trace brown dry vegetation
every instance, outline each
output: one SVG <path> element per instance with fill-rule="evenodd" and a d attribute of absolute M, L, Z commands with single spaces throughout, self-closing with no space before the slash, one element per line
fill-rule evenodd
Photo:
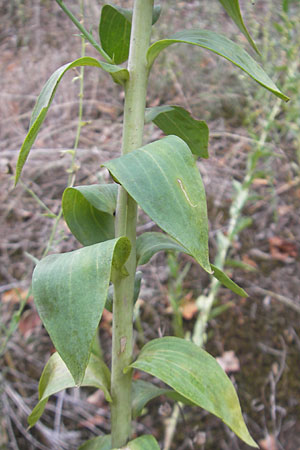
<path fill-rule="evenodd" d="M 233 195 L 232 179 L 243 181 L 248 156 L 264 133 L 271 155 L 260 163 L 261 174 L 252 186 L 257 197 L 248 202 L 243 214 L 252 218 L 252 225 L 240 233 L 230 252 L 230 258 L 242 261 L 256 267 L 256 272 L 230 268 L 232 277 L 249 292 L 250 298 L 240 299 L 225 289 L 219 291 L 219 304 L 234 303 L 231 307 L 210 321 L 207 349 L 216 357 L 231 349 L 239 360 L 240 370 L 229 372 L 238 391 L 247 424 L 263 450 L 300 450 L 300 386 L 299 375 L 300 353 L 300 298 L 299 294 L 300 236 L 299 63 L 295 59 L 299 45 L 299 28 L 291 27 L 289 40 L 275 29 L 272 22 L 284 23 L 279 17 L 282 2 L 256 2 L 256 7 L 242 1 L 261 49 L 266 69 L 292 99 L 288 105 L 276 105 L 276 100 L 224 61 L 201 50 L 178 47 L 160 57 L 151 76 L 148 105 L 169 103 L 188 107 L 195 117 L 207 120 L 211 132 L 209 160 L 200 163 L 200 169 L 207 189 L 212 260 L 217 250 L 216 230 L 226 231 L 229 209 Z M 67 182 L 71 159 L 67 150 L 73 147 L 78 118 L 78 83 L 71 80 L 77 73 L 67 74 L 57 93 L 24 171 L 21 183 L 13 189 L 13 175 L 18 151 L 26 134 L 31 112 L 42 85 L 57 67 L 80 56 L 80 41 L 73 26 L 52 0 L 0 0 L 1 19 L 0 38 L 1 51 L 0 82 L 0 180 L 1 240 L 0 244 L 1 346 L 5 343 L 13 317 L 27 293 L 34 264 L 29 255 L 39 259 L 47 246 L 54 222 L 29 191 L 34 192 L 54 214 L 58 214 L 62 194 Z M 30 295 L 16 331 L 9 339 L 1 357 L 0 391 L 1 399 L 0 430 L 0 449 L 76 449 L 83 440 L 109 431 L 109 410 L 102 396 L 88 389 L 70 390 L 52 398 L 41 421 L 31 431 L 27 430 L 26 417 L 37 401 L 38 379 L 53 347 L 37 315 Z M 76 162 L 76 184 L 91 184 L 107 179 L 107 174 L 99 165 L 119 153 L 122 125 L 122 92 L 105 74 L 86 68 L 83 119 L 88 122 L 82 131 Z M 137 348 L 146 340 L 173 332 L 168 293 L 174 284 L 165 255 L 159 254 L 143 269 L 144 279 L 140 296 L 141 328 L 137 327 Z M 215 449 L 234 450 L 246 448 L 221 422 L 204 411 L 186 407 L 179 417 L 172 449 Z M 154 38 L 187 27 L 205 27 L 223 31 L 246 44 L 215 2 L 195 1 L 165 2 L 161 19 L 155 29 Z M 153 432 L 161 445 L 173 406 L 161 398 L 149 404 L 148 411 L 135 425 L 136 434 Z M 209 286 L 209 278 L 193 264 L 182 284 L 181 299 L 190 302 Z M 68 251 L 79 246 L 60 219 L 51 247 L 51 253 Z M 105 358 L 109 362 L 110 334 L 110 317 L 107 313 L 102 320 L 101 340 Z M 86 24 L 96 30 L 100 6 L 95 0 L 86 1 Z M 154 224 L 142 215 L 138 230 L 155 230 Z M 146 130 L 145 142 L 158 138 L 160 133 L 149 125 Z M 300 14 L 299 3 L 291 1 L 292 16 L 299 24 Z M 185 330 L 191 330 L 195 321 L 187 315 L 184 321 Z M 179 271 L 190 261 L 185 257 L 179 257 Z M 269 111 L 275 111 L 274 121 L 268 125 Z M 292 64 L 293 72 L 288 75 L 284 67 Z M 87 54 L 95 56 L 94 49 L 87 45 Z M 130 6 L 130 1 L 119 1 L 120 6 Z"/>

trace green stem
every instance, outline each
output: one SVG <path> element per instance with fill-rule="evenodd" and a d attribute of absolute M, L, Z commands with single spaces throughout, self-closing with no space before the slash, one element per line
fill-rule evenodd
<path fill-rule="evenodd" d="M 117 204 L 116 219 L 116 236 L 126 236 L 130 239 L 132 246 L 131 254 L 126 266 L 129 275 L 123 279 L 119 274 L 114 283 L 113 326 L 112 359 L 111 392 L 113 401 L 111 407 L 112 447 L 122 447 L 131 439 L 131 392 L 132 372 L 123 373 L 124 368 L 132 362 L 133 344 L 133 295 L 136 264 L 136 228 L 137 206 L 135 202 L 122 187 L 120 187 Z M 143 138 L 144 119 L 148 74 L 146 55 L 150 40 L 152 20 L 153 0 L 135 0 L 134 4 L 128 68 L 130 76 L 125 86 L 125 99 L 122 149 L 123 155 L 141 146 Z"/>

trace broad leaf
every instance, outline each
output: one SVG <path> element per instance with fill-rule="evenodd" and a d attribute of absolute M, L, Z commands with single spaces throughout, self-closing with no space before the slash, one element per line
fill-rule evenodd
<path fill-rule="evenodd" d="M 102 47 L 105 51 L 112 59 L 116 64 L 120 64 L 127 60 L 129 52 L 131 28 L 131 22 L 123 12 L 123 8 L 119 8 L 109 5 L 104 5 L 102 9 L 99 27 L 99 36 Z"/>
<path fill-rule="evenodd" d="M 31 148 L 37 136 L 41 126 L 44 121 L 58 85 L 66 71 L 79 66 L 94 66 L 102 69 L 111 74 L 115 81 L 122 85 L 128 78 L 129 74 L 127 70 L 117 66 L 100 61 L 90 57 L 83 57 L 64 65 L 55 71 L 48 80 L 44 86 L 38 98 L 32 114 L 28 133 L 22 145 L 17 163 L 16 170 L 15 183 L 17 183 Z"/>
<path fill-rule="evenodd" d="M 41 376 L 39 384 L 39 401 L 28 418 L 29 427 L 33 427 L 42 415 L 49 397 L 67 388 L 72 388 L 76 386 L 73 378 L 67 367 L 57 352 L 51 356 L 46 365 Z M 109 393 L 110 387 L 110 372 L 108 368 L 102 360 L 91 354 L 91 356 L 82 382 L 82 386 L 90 386 L 100 389 L 104 392 L 106 400 L 110 402 L 111 398 Z"/>
<path fill-rule="evenodd" d="M 137 239 L 137 245 L 136 249 L 137 253 L 137 265 L 142 265 L 148 263 L 151 257 L 155 254 L 160 251 L 175 251 L 189 254 L 184 247 L 179 244 L 173 239 L 169 236 L 165 234 L 157 232 L 147 232 L 140 235 Z M 247 297 L 249 295 L 227 276 L 222 270 L 211 264 L 211 268 L 213 271 L 212 275 L 217 278 L 219 282 L 225 286 L 235 293 L 243 297 Z"/>
<path fill-rule="evenodd" d="M 33 292 L 36 305 L 40 316 L 56 348 L 72 375 L 76 384 L 81 384 L 88 362 L 95 333 L 99 323 L 106 300 L 112 267 L 120 270 L 130 253 L 130 241 L 124 237 L 82 248 L 71 252 L 57 255 L 49 255 L 38 263 L 33 273 Z"/>
<path fill-rule="evenodd" d="M 252 447 L 258 447 L 251 437 L 244 422 L 236 392 L 230 380 L 215 359 L 205 351 L 187 340 L 174 337 L 165 337 L 157 339 L 151 341 L 144 346 L 139 355 L 137 360 L 130 365 L 128 369 L 135 368 L 146 372 L 162 380 L 180 394 L 220 418 L 245 442 Z"/>
<path fill-rule="evenodd" d="M 194 119 L 190 114 L 190 113 L 183 108 L 178 106 L 158 106 L 160 107 L 149 108 L 146 112 L 146 121 L 152 121 L 167 135 L 176 135 L 185 141 L 188 145 L 193 154 L 204 158 L 208 158 L 208 147 L 209 131 L 205 122 Z"/>
<path fill-rule="evenodd" d="M 142 411 L 147 403 L 153 399 L 161 395 L 164 395 L 173 400 L 179 402 L 191 405 L 196 405 L 179 394 L 175 391 L 167 388 L 160 388 L 149 382 L 141 380 L 134 380 L 132 384 L 132 413 L 134 419 L 141 415 Z"/>
<path fill-rule="evenodd" d="M 245 25 L 242 17 L 238 0 L 219 0 L 229 16 L 231 17 L 240 30 L 245 36 L 250 44 L 257 53 L 259 53 L 259 52 L 256 45 L 250 35 Z"/>
<path fill-rule="evenodd" d="M 112 449 L 114 450 L 160 450 L 160 448 L 157 442 L 153 436 L 151 435 L 145 435 L 140 437 L 139 437 L 127 443 L 125 447 Z"/>
<path fill-rule="evenodd" d="M 220 269 L 212 264 L 210 265 L 214 272 L 213 275 L 218 281 L 233 292 L 242 297 L 248 297 L 248 295 L 245 291 L 245 290 L 241 288 L 234 282 Z"/>
<path fill-rule="evenodd" d="M 140 290 L 141 285 L 142 275 L 143 275 L 141 271 L 137 271 L 135 275 L 134 291 L 133 302 L 135 304 L 138 298 Z M 113 283 L 109 286 L 107 298 L 105 305 L 105 308 L 112 313 L 113 309 Z"/>
<path fill-rule="evenodd" d="M 192 255 L 196 260 L 207 272 L 212 273 L 208 257 L 208 227 L 205 192 L 202 180 L 192 154 L 186 143 L 176 136 L 170 136 L 145 146 L 119 158 L 112 160 L 105 164 L 115 179 L 122 184 L 125 189 L 154 221 L 184 247 L 186 252 Z"/>
<path fill-rule="evenodd" d="M 118 187 L 114 184 L 102 185 L 81 186 L 73 188 L 67 188 L 64 192 L 62 202 L 63 213 L 67 224 L 74 236 L 84 245 L 90 245 L 114 238 L 115 234 L 114 229 L 114 214 L 116 206 L 117 193 Z"/>
<path fill-rule="evenodd" d="M 91 439 L 86 442 L 79 447 L 78 450 L 111 450 L 111 438 L 110 434 L 105 436 L 99 436 Z"/>
<path fill-rule="evenodd" d="M 158 41 L 151 45 L 147 55 L 149 66 L 151 66 L 156 58 L 162 50 L 176 43 L 183 43 L 196 45 L 209 50 L 221 56 L 230 61 L 241 69 L 257 82 L 283 100 L 287 101 L 290 99 L 281 92 L 257 62 L 243 49 L 238 45 L 223 35 L 207 30 L 194 30 L 193 29 L 179 32 L 169 37 L 169 38 Z"/>
<path fill-rule="evenodd" d="M 101 16 L 99 26 L 99 35 L 101 44 L 103 49 L 112 59 L 116 65 L 124 62 L 128 59 L 130 43 L 131 27 L 132 17 L 133 13 L 132 10 L 110 5 L 104 5 L 101 12 Z M 155 6 L 153 12 L 152 25 L 156 22 L 160 16 L 161 8 L 160 6 Z"/>

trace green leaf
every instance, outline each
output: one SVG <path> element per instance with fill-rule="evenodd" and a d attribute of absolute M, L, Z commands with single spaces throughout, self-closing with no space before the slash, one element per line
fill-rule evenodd
<path fill-rule="evenodd" d="M 104 50 L 112 59 L 116 64 L 120 64 L 128 59 L 130 42 L 131 26 L 131 21 L 129 21 L 126 14 L 124 14 L 124 9 L 109 5 L 104 5 L 102 9 L 99 27 L 99 34 L 101 45 Z"/>
<path fill-rule="evenodd" d="M 42 373 L 39 384 L 39 401 L 28 418 L 28 422 L 30 427 L 34 426 L 41 416 L 44 410 L 49 397 L 67 388 L 72 388 L 76 386 L 73 378 L 67 367 L 57 352 L 56 352 L 49 359 Z M 108 368 L 102 360 L 91 354 L 91 356 L 82 382 L 82 386 L 89 386 L 94 387 L 103 391 L 107 401 L 112 402 L 111 397 L 109 392 L 110 388 L 110 372 Z"/>
<path fill-rule="evenodd" d="M 180 394 L 223 420 L 241 439 L 249 445 L 254 447 L 258 447 L 250 435 L 244 422 L 236 392 L 230 380 L 215 359 L 205 351 L 189 341 L 175 337 L 164 337 L 150 341 L 144 346 L 139 355 L 137 360 L 130 365 L 126 370 L 134 368 L 144 371 L 162 380 Z"/>
<path fill-rule="evenodd" d="M 81 385 L 88 362 L 94 337 L 100 320 L 107 296 L 112 267 L 120 270 L 130 253 L 130 241 L 124 237 L 82 248 L 71 252 L 57 255 L 49 255 L 38 263 L 33 273 L 33 293 L 38 312 L 57 350 L 74 378 L 76 385 Z"/>
<path fill-rule="evenodd" d="M 245 291 L 245 290 L 240 287 L 234 282 L 220 269 L 212 264 L 210 265 L 214 272 L 213 275 L 218 281 L 233 292 L 242 297 L 248 297 L 248 295 Z"/>
<path fill-rule="evenodd" d="M 111 438 L 110 434 L 105 436 L 101 436 L 90 439 L 79 447 L 78 450 L 111 450 Z"/>
<path fill-rule="evenodd" d="M 250 44 L 254 50 L 259 54 L 259 50 L 258 50 L 256 45 L 250 35 L 245 25 L 242 17 L 238 0 L 219 0 L 219 1 L 222 5 L 227 13 L 233 20 L 237 26 L 247 39 Z"/>
<path fill-rule="evenodd" d="M 205 122 L 194 119 L 190 114 L 190 113 L 183 108 L 178 106 L 161 106 L 157 107 L 146 109 L 146 121 L 152 121 L 167 135 L 176 135 L 185 141 L 188 145 L 193 154 L 204 158 L 208 158 L 208 147 L 209 131 Z"/>
<path fill-rule="evenodd" d="M 111 74 L 111 75 L 117 83 L 122 84 L 128 79 L 129 74 L 127 70 L 121 67 L 100 61 L 90 57 L 83 57 L 62 66 L 53 73 L 44 86 L 38 98 L 32 114 L 28 133 L 22 145 L 17 163 L 16 169 L 15 184 L 17 184 L 23 168 L 31 148 L 37 136 L 41 126 L 44 121 L 49 108 L 59 83 L 66 72 L 71 69 L 80 66 L 94 66 L 102 69 Z"/>
<path fill-rule="evenodd" d="M 103 50 L 108 54 L 115 64 L 120 64 L 124 62 L 128 59 L 129 53 L 132 17 L 133 13 L 132 10 L 110 5 L 104 5 L 101 12 L 99 27 L 99 37 Z M 160 16 L 161 8 L 160 6 L 155 6 L 153 12 L 152 25 L 156 22 Z"/>
<path fill-rule="evenodd" d="M 157 442 L 153 436 L 151 435 L 145 435 L 140 437 L 139 437 L 127 443 L 125 447 L 112 449 L 114 450 L 160 450 L 160 448 Z"/>
<path fill-rule="evenodd" d="M 67 188 L 64 192 L 62 200 L 62 207 L 65 220 L 73 235 L 84 245 L 90 245 L 114 238 L 115 234 L 114 229 L 114 213 L 115 211 L 118 187 L 114 184 L 83 186 Z"/>
<path fill-rule="evenodd" d="M 201 178 L 193 156 L 186 143 L 176 136 L 169 136 L 160 140 L 147 145 L 119 158 L 110 161 L 104 165 L 111 172 L 112 176 L 122 184 L 125 189 L 154 221 L 184 247 L 187 253 L 191 254 L 195 259 L 207 272 L 212 273 L 208 257 L 208 227 L 205 192 Z"/>
<path fill-rule="evenodd" d="M 137 238 L 136 244 L 137 260 L 137 265 L 142 265 L 148 263 L 154 254 L 160 251 L 168 251 L 168 250 L 186 253 L 186 249 L 179 244 L 173 239 L 169 236 L 160 232 L 145 232 Z"/>
<path fill-rule="evenodd" d="M 132 384 L 132 413 L 134 419 L 141 415 L 142 411 L 147 403 L 153 399 L 161 395 L 165 395 L 170 399 L 175 400 L 173 401 L 184 403 L 190 405 L 196 405 L 179 394 L 175 391 L 171 390 L 167 388 L 160 388 L 149 382 L 141 380 L 134 380 Z"/>
<path fill-rule="evenodd" d="M 158 55 L 162 50 L 175 43 L 183 43 L 196 45 L 209 50 L 221 56 L 230 61 L 241 69 L 257 82 L 283 100 L 288 101 L 289 97 L 282 93 L 273 82 L 258 63 L 243 49 L 238 45 L 223 35 L 207 30 L 184 30 L 173 35 L 169 38 L 158 41 L 151 45 L 147 52 L 148 63 L 150 67 Z"/>
<path fill-rule="evenodd" d="M 136 249 L 137 255 L 137 265 L 142 265 L 147 263 L 151 258 L 154 254 L 160 251 L 175 251 L 189 254 L 184 247 L 179 244 L 173 239 L 169 236 L 159 232 L 147 232 L 140 235 L 137 239 L 137 245 Z M 249 295 L 227 276 L 222 270 L 211 264 L 211 267 L 213 271 L 212 275 L 217 278 L 219 282 L 225 286 L 235 293 L 243 297 L 247 297 Z"/>

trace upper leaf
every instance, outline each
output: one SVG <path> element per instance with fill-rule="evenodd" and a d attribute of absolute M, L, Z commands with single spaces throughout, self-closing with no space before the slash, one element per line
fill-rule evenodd
<path fill-rule="evenodd" d="M 122 84 L 128 79 L 129 74 L 127 70 L 117 66 L 88 57 L 82 57 L 70 63 L 63 65 L 53 73 L 44 86 L 38 98 L 32 114 L 28 133 L 22 145 L 17 163 L 16 169 L 15 184 L 17 183 L 31 148 L 37 136 L 41 126 L 44 121 L 58 85 L 65 73 L 72 68 L 80 66 L 94 66 L 102 69 L 111 74 L 115 81 Z"/>
<path fill-rule="evenodd" d="M 76 386 L 73 378 L 67 367 L 57 352 L 51 356 L 46 365 L 41 376 L 39 384 L 39 401 L 28 418 L 28 422 L 31 428 L 38 421 L 44 410 L 49 397 L 54 394 L 68 388 L 72 388 Z M 110 402 L 111 398 L 109 391 L 110 389 L 110 372 L 108 368 L 102 360 L 91 354 L 91 356 L 82 382 L 82 386 L 91 386 L 100 389 L 104 392 L 106 400 Z"/>
<path fill-rule="evenodd" d="M 101 16 L 99 26 L 99 36 L 102 47 L 105 51 L 112 59 L 116 64 L 120 64 L 127 60 L 129 52 L 131 28 L 131 22 L 126 14 L 124 14 L 124 9 L 109 5 L 104 5 L 101 12 Z"/>
<path fill-rule="evenodd" d="M 102 315 L 103 309 L 106 301 L 112 266 L 119 270 L 128 258 L 130 251 L 130 242 L 126 237 L 122 237 L 86 247 L 67 253 L 56 255 L 50 255 L 40 261 L 34 270 L 32 279 L 34 299 L 40 316 L 56 348 L 72 375 L 76 384 L 81 384 L 88 362 L 95 333 Z"/>
<path fill-rule="evenodd" d="M 110 450 L 112 449 L 111 445 L 111 435 L 108 435 L 104 436 L 99 436 L 91 439 L 87 441 L 78 448 L 78 450 Z"/>
<path fill-rule="evenodd" d="M 133 12 L 132 10 L 110 5 L 104 5 L 101 12 L 99 27 L 99 35 L 101 44 L 104 51 L 108 54 L 115 64 L 120 64 L 124 62 L 128 59 L 129 53 L 131 29 L 131 25 Z M 158 20 L 161 10 L 161 6 L 155 6 L 153 12 L 152 25 Z"/>
<path fill-rule="evenodd" d="M 250 35 L 245 25 L 242 17 L 238 0 L 219 0 L 229 16 L 231 17 L 240 30 L 245 36 L 250 44 L 257 53 L 259 53 L 259 52 L 256 45 Z"/>
<path fill-rule="evenodd" d="M 286 95 L 281 92 L 257 62 L 243 49 L 238 45 L 223 35 L 207 30 L 195 30 L 187 30 L 176 33 L 169 38 L 158 41 L 154 43 L 149 47 L 147 55 L 149 66 L 151 66 L 158 55 L 162 50 L 175 43 L 183 43 L 195 45 L 208 49 L 230 61 L 241 69 L 257 82 L 283 100 L 288 101 L 289 99 Z"/>
<path fill-rule="evenodd" d="M 154 221 L 181 244 L 207 272 L 212 273 L 208 256 L 208 227 L 205 192 L 201 177 L 191 152 L 186 143 L 176 136 L 169 136 L 145 146 L 119 158 L 112 160 L 105 164 L 115 179 L 119 181 L 125 189 Z"/>
<path fill-rule="evenodd" d="M 188 145 L 193 154 L 204 158 L 208 158 L 208 147 L 209 131 L 205 122 L 194 119 L 190 114 L 190 113 L 183 108 L 178 106 L 161 106 L 157 107 L 146 109 L 146 121 L 152 121 L 167 135 L 176 135 L 185 141 Z"/>
<path fill-rule="evenodd" d="M 125 447 L 119 448 L 115 448 L 112 450 L 160 450 L 160 448 L 155 438 L 151 435 L 145 435 L 137 438 L 127 443 Z"/>
<path fill-rule="evenodd" d="M 128 368 L 135 368 L 146 372 L 160 379 L 170 386 L 176 391 L 197 405 L 205 409 L 220 418 L 245 442 L 249 445 L 254 447 L 258 447 L 250 435 L 243 419 L 238 398 L 235 390 L 230 380 L 221 367 L 214 358 L 202 349 L 187 340 L 174 337 L 166 337 L 153 340 L 146 344 L 141 351 L 136 361 L 131 364 Z"/>
<path fill-rule="evenodd" d="M 117 192 L 118 188 L 115 184 L 83 186 L 67 188 L 64 192 L 62 201 L 62 205 L 64 217 L 73 235 L 84 245 L 90 245 L 114 238 L 115 234 L 114 229 L 114 214 L 116 206 Z"/>

